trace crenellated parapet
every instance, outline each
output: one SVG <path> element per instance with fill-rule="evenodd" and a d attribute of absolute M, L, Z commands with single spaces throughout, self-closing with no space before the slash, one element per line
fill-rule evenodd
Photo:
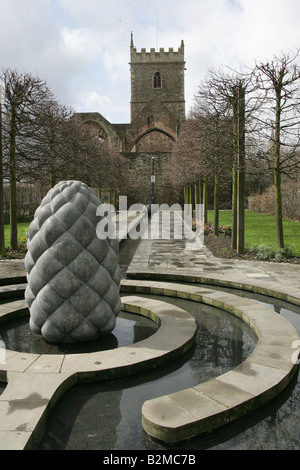
<path fill-rule="evenodd" d="M 146 48 L 141 48 L 140 52 L 138 52 L 136 47 L 133 44 L 133 40 L 131 43 L 131 63 L 148 63 L 150 62 L 163 63 L 184 62 L 184 43 L 182 39 L 180 47 L 176 51 L 171 47 L 167 50 L 160 48 L 158 52 L 155 48 L 151 48 L 150 51 L 147 51 Z"/>

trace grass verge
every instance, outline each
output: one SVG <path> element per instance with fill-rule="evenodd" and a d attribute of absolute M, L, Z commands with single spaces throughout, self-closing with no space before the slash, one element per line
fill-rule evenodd
<path fill-rule="evenodd" d="M 245 211 L 245 245 L 251 249 L 260 245 L 276 250 L 276 234 L 275 217 L 271 215 L 258 213 L 251 211 Z M 284 219 L 283 223 L 284 239 L 285 247 L 290 249 L 294 256 L 300 256 L 300 222 L 291 220 Z M 231 214 L 231 210 L 227 211 L 220 211 L 220 217 L 219 226 L 223 225 L 232 226 Z M 208 211 L 208 221 L 213 224 L 213 211 Z"/>
<path fill-rule="evenodd" d="M 280 262 L 280 254 L 276 246 L 276 236 L 275 217 L 271 215 L 258 213 L 251 211 L 245 211 L 245 246 L 249 248 L 258 259 L 276 259 Z M 300 222 L 284 219 L 283 222 L 285 248 L 288 254 L 296 257 L 300 257 Z M 27 232 L 30 222 L 18 223 L 18 234 L 19 248 L 18 252 L 19 256 L 24 256 L 26 249 Z M 230 210 L 220 211 L 220 215 L 219 226 L 232 226 L 231 214 Z M 7 249 L 5 257 L 15 257 L 16 253 L 11 253 L 9 249 L 10 241 L 10 229 L 9 225 L 5 225 L 5 245 Z M 208 211 L 208 221 L 213 224 L 213 211 Z"/>

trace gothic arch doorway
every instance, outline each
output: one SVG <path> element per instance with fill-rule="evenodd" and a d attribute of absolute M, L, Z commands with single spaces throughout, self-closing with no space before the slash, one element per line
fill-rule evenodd
<path fill-rule="evenodd" d="M 137 136 L 132 143 L 130 147 L 130 152 L 168 152 L 172 151 L 175 140 L 175 137 L 169 132 L 165 130 L 154 127 L 145 131 Z"/>

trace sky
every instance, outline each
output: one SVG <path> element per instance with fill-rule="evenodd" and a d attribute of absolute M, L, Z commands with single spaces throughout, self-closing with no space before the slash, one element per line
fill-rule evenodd
<path fill-rule="evenodd" d="M 185 85 L 186 113 L 190 109 L 199 85 L 205 78 L 210 69 L 225 69 L 229 67 L 238 71 L 257 62 L 271 61 L 274 56 L 293 51 L 300 46 L 300 0 L 0 0 L 0 67 L 16 69 L 22 72 L 28 72 L 46 81 L 49 87 L 61 104 L 72 108 L 77 112 L 99 112 L 112 123 L 130 123 L 130 39 L 132 31 L 136 50 L 164 47 L 167 51 L 171 46 L 176 51 L 184 39 L 186 64 Z"/>

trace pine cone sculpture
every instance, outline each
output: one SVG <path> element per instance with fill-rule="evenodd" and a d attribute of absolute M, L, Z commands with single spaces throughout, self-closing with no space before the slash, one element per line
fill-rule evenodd
<path fill-rule="evenodd" d="M 64 181 L 52 188 L 42 201 L 28 230 L 28 251 L 25 258 L 28 284 L 25 293 L 25 298 L 30 311 L 30 327 L 34 333 L 42 335 L 47 341 L 69 343 L 91 340 L 114 329 L 121 306 L 119 290 L 120 290 L 121 271 L 118 264 L 118 242 L 117 238 L 98 237 L 96 231 L 100 218 L 96 215 L 96 211 L 101 202 L 94 191 L 80 181 Z"/>

